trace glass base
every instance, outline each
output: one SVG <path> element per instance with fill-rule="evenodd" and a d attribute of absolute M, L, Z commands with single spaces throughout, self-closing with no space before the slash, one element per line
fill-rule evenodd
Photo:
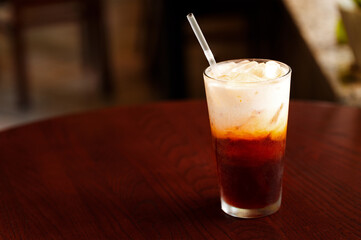
<path fill-rule="evenodd" d="M 280 196 L 277 202 L 263 208 L 257 209 L 246 209 L 234 207 L 230 205 L 223 200 L 223 198 L 221 198 L 221 207 L 222 209 L 225 213 L 234 217 L 243 218 L 257 218 L 267 216 L 272 214 L 278 211 L 280 207 L 281 203 L 281 196 Z"/>

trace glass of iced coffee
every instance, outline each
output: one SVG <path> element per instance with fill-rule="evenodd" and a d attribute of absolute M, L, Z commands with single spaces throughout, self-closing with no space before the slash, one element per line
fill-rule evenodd
<path fill-rule="evenodd" d="M 242 218 L 252 218 L 266 216 L 275 212 L 280 208 L 282 192 L 282 180 L 286 139 L 289 99 L 291 72 L 290 67 L 283 63 L 275 61 L 262 59 L 240 59 L 217 63 L 216 68 L 208 67 L 204 73 L 204 77 L 209 116 L 219 179 L 222 211 L 230 215 Z"/>

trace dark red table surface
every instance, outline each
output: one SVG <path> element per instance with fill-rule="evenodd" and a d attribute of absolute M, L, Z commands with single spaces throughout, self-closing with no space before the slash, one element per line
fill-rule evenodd
<path fill-rule="evenodd" d="M 221 212 L 217 181 L 215 161 L 212 157 L 211 140 L 206 104 L 201 101 L 188 102 L 160 103 L 140 106 L 107 109 L 52 119 L 0 132 L 0 239 L 200 239 L 361 239 L 361 109 L 325 103 L 291 102 L 290 111 L 282 206 L 279 212 L 268 217 L 246 220 L 231 217 Z"/>

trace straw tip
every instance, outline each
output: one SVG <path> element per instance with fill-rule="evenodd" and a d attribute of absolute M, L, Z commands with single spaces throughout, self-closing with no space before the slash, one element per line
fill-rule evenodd
<path fill-rule="evenodd" d="M 192 18 L 194 16 L 193 13 L 189 13 L 187 16 L 187 18 Z"/>

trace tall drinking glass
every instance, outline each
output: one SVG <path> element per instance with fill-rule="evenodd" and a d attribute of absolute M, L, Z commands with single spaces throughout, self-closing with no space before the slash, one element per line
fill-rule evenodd
<path fill-rule="evenodd" d="M 260 217 L 272 214 L 280 208 L 282 191 L 282 178 L 283 174 L 289 101 L 291 70 L 289 66 L 280 62 L 262 59 L 240 59 L 217 63 L 217 71 L 209 67 L 204 71 L 204 78 L 210 123 L 219 179 L 222 211 L 230 215 L 242 218 L 251 218 Z"/>

